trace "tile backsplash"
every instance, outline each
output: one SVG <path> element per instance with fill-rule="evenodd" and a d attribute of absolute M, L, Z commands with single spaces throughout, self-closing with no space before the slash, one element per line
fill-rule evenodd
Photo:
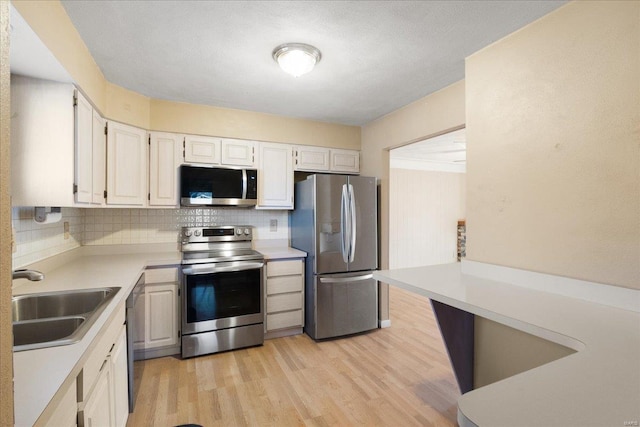
<path fill-rule="evenodd" d="M 12 211 L 12 224 L 14 236 L 13 254 L 12 258 L 14 268 L 22 266 L 51 256 L 81 246 L 83 241 L 84 215 L 82 209 L 72 208 L 62 208 L 62 219 L 58 223 L 42 224 L 34 222 L 34 207 L 14 207 Z M 65 223 L 68 223 L 68 233 L 65 233 Z"/>
<path fill-rule="evenodd" d="M 12 209 L 12 223 L 15 233 L 15 251 L 13 255 L 14 268 L 34 262 L 82 245 L 102 245 L 177 242 L 178 230 L 184 226 L 229 225 L 250 225 L 254 227 L 254 240 L 268 240 L 273 239 L 288 240 L 288 211 L 277 211 L 227 208 L 141 209 L 98 208 L 94 209 L 63 208 L 61 222 L 43 225 L 34 221 L 33 208 L 20 207 Z M 65 239 L 64 223 L 69 223 L 69 231 Z M 277 226 L 270 226 L 274 220 Z"/>

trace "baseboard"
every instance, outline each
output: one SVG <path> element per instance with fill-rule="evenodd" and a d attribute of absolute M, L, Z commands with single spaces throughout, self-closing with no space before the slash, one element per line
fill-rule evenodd
<path fill-rule="evenodd" d="M 391 320 L 389 319 L 385 319 L 387 320 L 380 320 L 379 323 L 379 327 L 382 328 L 387 328 L 391 327 Z"/>

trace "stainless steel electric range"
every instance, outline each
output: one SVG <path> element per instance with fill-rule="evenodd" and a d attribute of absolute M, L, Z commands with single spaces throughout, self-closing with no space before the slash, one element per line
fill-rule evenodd
<path fill-rule="evenodd" d="M 264 308 L 263 297 L 264 259 L 263 255 L 252 249 L 252 226 L 218 226 L 214 227 L 183 227 L 181 234 L 181 244 L 182 258 L 181 281 L 182 333 L 181 355 L 185 358 L 263 344 L 264 338 Z"/>

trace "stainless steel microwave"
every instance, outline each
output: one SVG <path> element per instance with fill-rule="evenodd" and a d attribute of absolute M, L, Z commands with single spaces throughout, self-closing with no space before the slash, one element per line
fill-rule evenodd
<path fill-rule="evenodd" d="M 187 207 L 226 206 L 251 207 L 256 205 L 257 199 L 257 169 L 231 169 L 182 165 L 180 169 L 180 205 Z"/>

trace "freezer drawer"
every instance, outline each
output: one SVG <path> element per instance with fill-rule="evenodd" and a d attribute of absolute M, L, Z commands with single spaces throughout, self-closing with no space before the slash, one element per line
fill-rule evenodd
<path fill-rule="evenodd" d="M 315 321 L 312 330 L 306 331 L 313 339 L 322 339 L 335 337 L 367 331 L 378 327 L 378 282 L 372 278 L 371 272 L 361 272 L 345 274 L 321 275 L 315 277 L 314 291 L 315 295 Z"/>

